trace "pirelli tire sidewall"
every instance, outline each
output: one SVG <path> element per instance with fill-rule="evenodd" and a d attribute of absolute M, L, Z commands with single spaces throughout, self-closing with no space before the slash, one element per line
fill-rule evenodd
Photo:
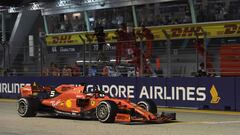
<path fill-rule="evenodd" d="M 31 98 L 20 98 L 17 103 L 17 111 L 19 116 L 24 117 L 32 117 L 36 116 L 38 107 L 38 103 L 37 99 Z"/>
<path fill-rule="evenodd" d="M 103 123 L 113 123 L 115 120 L 116 114 L 117 116 L 118 109 L 117 104 L 114 102 L 113 101 L 105 100 L 106 101 L 101 101 L 98 105 L 96 109 L 96 116 L 99 121 Z"/>
<path fill-rule="evenodd" d="M 157 114 L 157 107 L 154 101 L 149 99 L 145 99 L 147 100 L 140 101 L 136 104 L 138 105 L 144 109 L 154 114 Z"/>

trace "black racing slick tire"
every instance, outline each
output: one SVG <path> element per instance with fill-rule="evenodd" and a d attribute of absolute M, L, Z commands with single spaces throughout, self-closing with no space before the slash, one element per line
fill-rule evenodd
<path fill-rule="evenodd" d="M 29 98 L 20 98 L 18 101 L 17 109 L 18 113 L 19 116 L 24 117 L 32 117 L 36 116 L 37 112 L 37 103 L 35 99 Z"/>
<path fill-rule="evenodd" d="M 118 107 L 116 103 L 115 102 L 106 100 L 107 101 L 101 101 L 97 107 L 96 110 L 96 116 L 99 121 L 103 123 L 113 123 L 115 121 L 115 117 L 118 111 Z"/>
<path fill-rule="evenodd" d="M 157 112 L 157 107 L 154 101 L 153 101 L 149 99 L 145 99 L 147 100 L 139 101 L 137 104 L 137 105 L 150 112 L 154 114 L 158 113 Z"/>

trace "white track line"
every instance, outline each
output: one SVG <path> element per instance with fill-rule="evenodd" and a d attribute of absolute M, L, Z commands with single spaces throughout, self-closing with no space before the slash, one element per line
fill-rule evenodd
<path fill-rule="evenodd" d="M 184 125 L 199 124 L 205 124 L 212 125 L 227 124 L 240 124 L 240 121 L 198 121 L 200 122 L 194 121 L 196 122 L 185 122 L 173 123 L 171 124 Z"/>

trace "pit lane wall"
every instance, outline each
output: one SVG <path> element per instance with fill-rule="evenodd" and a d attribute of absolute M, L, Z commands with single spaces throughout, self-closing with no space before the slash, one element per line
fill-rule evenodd
<path fill-rule="evenodd" d="M 133 101 L 137 101 L 143 99 L 152 99 L 156 102 L 158 106 L 179 107 L 185 107 L 202 109 L 231 110 L 235 110 L 240 111 L 240 78 L 121 78 L 99 77 L 33 77 L 0 77 L 0 98 L 18 98 L 20 94 L 18 89 L 26 85 L 35 82 L 41 85 L 46 85 L 50 86 L 55 87 L 61 84 L 74 84 L 78 85 L 84 83 L 88 84 L 87 88 L 88 92 L 92 90 L 93 85 L 97 85 L 109 95 L 113 97 L 124 98 L 129 98 Z"/>

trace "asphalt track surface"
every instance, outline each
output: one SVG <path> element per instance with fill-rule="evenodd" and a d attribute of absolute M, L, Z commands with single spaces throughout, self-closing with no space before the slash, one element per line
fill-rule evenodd
<path fill-rule="evenodd" d="M 177 112 L 177 117 L 178 121 L 170 123 L 160 124 L 144 124 L 138 123 L 126 124 L 120 123 L 108 124 L 104 124 L 97 121 L 93 121 L 58 118 L 51 117 L 44 115 L 38 115 L 37 117 L 29 118 L 22 118 L 17 115 L 16 108 L 16 101 L 5 101 L 0 99 L 0 135 L 240 135 L 240 112 L 232 112 L 210 111 L 189 110 L 175 109 L 161 109 L 167 111 L 173 111 Z"/>

